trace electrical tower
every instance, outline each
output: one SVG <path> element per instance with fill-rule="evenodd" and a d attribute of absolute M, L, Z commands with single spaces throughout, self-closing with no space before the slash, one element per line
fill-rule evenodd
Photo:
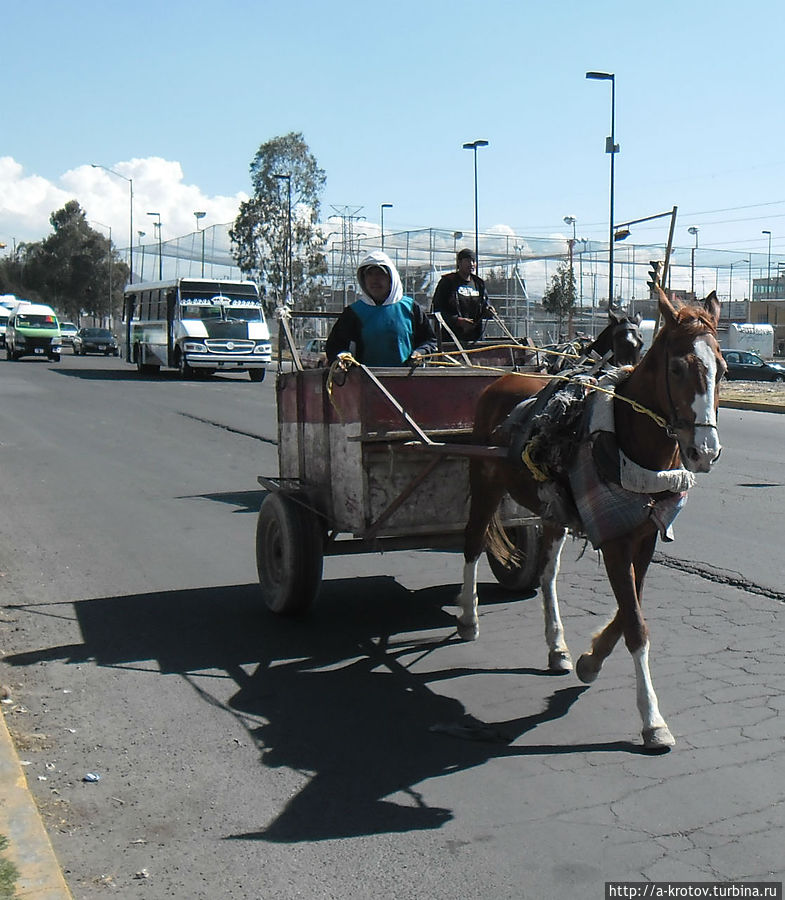
<path fill-rule="evenodd" d="M 367 235 L 355 233 L 355 223 L 366 218 L 358 214 L 363 207 L 331 206 L 336 215 L 329 218 L 341 217 L 341 227 L 340 258 L 338 265 L 333 270 L 333 292 L 342 291 L 345 305 L 347 292 L 351 286 L 356 292 L 356 274 L 359 263 L 361 239 Z"/>

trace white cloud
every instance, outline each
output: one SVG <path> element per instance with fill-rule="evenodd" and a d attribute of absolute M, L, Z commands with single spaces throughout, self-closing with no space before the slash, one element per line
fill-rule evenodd
<path fill-rule="evenodd" d="M 155 157 L 106 164 L 122 178 L 88 164 L 67 171 L 54 184 L 37 175 L 26 175 L 22 166 L 11 157 L 0 157 L 0 241 L 5 243 L 41 240 L 51 232 L 49 216 L 71 199 L 77 200 L 91 222 L 111 226 L 113 242 L 119 249 L 128 245 L 130 222 L 130 186 L 127 179 L 133 179 L 134 244 L 138 242 L 138 230 L 146 233 L 146 241 L 153 240 L 155 217 L 146 216 L 151 210 L 160 213 L 164 241 L 196 231 L 195 211 L 205 211 L 207 215 L 201 221 L 201 227 L 232 222 L 236 216 L 240 203 L 248 197 L 241 192 L 233 196 L 206 196 L 198 186 L 185 183 L 180 163 Z"/>

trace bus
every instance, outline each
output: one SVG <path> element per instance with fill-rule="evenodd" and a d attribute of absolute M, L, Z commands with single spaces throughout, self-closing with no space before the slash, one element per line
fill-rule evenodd
<path fill-rule="evenodd" d="M 263 381 L 271 356 L 270 335 L 257 287 L 253 282 L 199 278 L 178 278 L 170 280 L 128 284 L 124 292 L 123 314 L 125 359 L 142 373 L 155 374 L 163 367 L 177 368 L 183 378 L 191 378 L 198 374 L 247 371 L 252 381 Z"/>

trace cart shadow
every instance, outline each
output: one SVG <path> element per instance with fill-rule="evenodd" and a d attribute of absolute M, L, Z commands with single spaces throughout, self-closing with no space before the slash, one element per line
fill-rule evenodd
<path fill-rule="evenodd" d="M 445 648 L 452 659 L 458 641 L 451 616 L 442 609 L 455 597 L 451 586 L 411 592 L 387 576 L 327 581 L 312 615 L 299 620 L 278 618 L 261 610 L 256 584 L 84 600 L 73 603 L 84 642 L 5 657 L 9 665 L 26 666 L 53 659 L 115 667 L 157 661 L 162 674 L 181 674 L 209 703 L 220 705 L 244 726 L 258 746 L 263 769 L 283 767 L 311 774 L 307 784 L 263 827 L 252 833 L 227 835 L 227 839 L 297 842 L 438 828 L 454 816 L 450 809 L 429 806 L 416 785 L 507 756 L 606 751 L 639 752 L 632 743 L 616 742 L 562 746 L 540 745 L 513 746 L 513 742 L 545 722 L 564 716 L 585 689 L 582 685 L 552 691 L 543 709 L 509 721 L 484 723 L 469 715 L 461 701 L 437 693 L 434 685 L 462 677 L 487 674 L 546 675 L 539 669 L 444 665 Z M 227 704 L 210 695 L 194 681 L 202 670 L 223 670 L 238 688 Z M 20 611 L 50 615 L 55 603 L 40 607 L 15 607 Z"/>

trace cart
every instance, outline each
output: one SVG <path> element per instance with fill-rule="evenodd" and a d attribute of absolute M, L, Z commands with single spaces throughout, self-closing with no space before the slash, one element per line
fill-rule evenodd
<path fill-rule="evenodd" d="M 471 456 L 503 454 L 506 449 L 473 446 L 470 439 L 478 394 L 500 374 L 470 367 L 370 369 L 357 365 L 347 372 L 323 369 L 280 371 L 276 381 L 278 425 L 279 477 L 258 477 L 267 492 L 261 505 L 256 529 L 256 557 L 261 593 L 266 604 L 275 613 L 294 614 L 306 611 L 319 593 L 325 556 L 416 549 L 462 550 L 469 498 L 468 473 Z M 489 564 L 500 585 L 524 593 L 534 585 L 538 576 L 541 521 L 507 497 L 501 507 L 501 522 L 521 558 L 511 568 L 489 554 Z"/>

